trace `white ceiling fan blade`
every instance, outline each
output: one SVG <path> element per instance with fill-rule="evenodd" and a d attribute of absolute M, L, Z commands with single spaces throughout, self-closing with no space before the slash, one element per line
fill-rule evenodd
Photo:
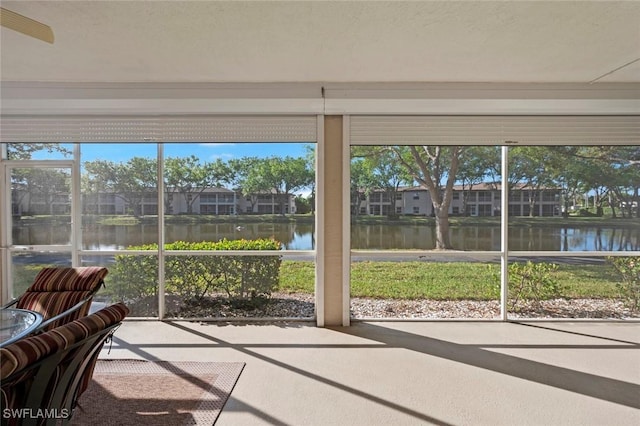
<path fill-rule="evenodd" d="M 39 22 L 4 8 L 0 8 L 0 25 L 13 30 L 35 38 L 53 44 L 54 40 L 54 35 L 51 27 Z"/>

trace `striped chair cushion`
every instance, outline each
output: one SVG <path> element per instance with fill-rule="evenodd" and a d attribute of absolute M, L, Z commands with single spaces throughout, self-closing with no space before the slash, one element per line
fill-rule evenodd
<path fill-rule="evenodd" d="M 15 372 L 25 368 L 36 360 L 44 357 L 54 352 L 65 349 L 69 346 L 111 325 L 121 322 L 129 314 L 129 309 L 121 302 L 102 309 L 94 313 L 44 333 L 17 341 L 0 350 L 0 358 L 2 362 L 0 369 L 0 383 Z"/>
<path fill-rule="evenodd" d="M 92 315 L 87 318 L 94 322 L 94 329 L 96 325 L 101 329 L 122 321 L 130 311 L 123 303 L 117 303 L 119 304 L 112 305 L 110 310 L 103 309 L 97 312 L 102 314 L 99 316 Z M 93 373 L 98 357 L 99 353 L 96 353 L 89 363 L 78 389 L 78 397 L 86 390 L 92 379 Z M 85 327 L 87 325 L 81 320 L 76 322 L 79 328 L 75 330 L 75 333 L 82 333 L 81 327 Z M 105 325 L 100 326 L 101 322 Z"/>
<path fill-rule="evenodd" d="M 114 324 L 121 322 L 129 314 L 129 309 L 122 303 L 118 303 L 104 308 L 88 316 L 79 319 L 50 331 L 51 334 L 57 334 L 64 340 L 68 342 L 74 342 L 85 338 Z"/>
<path fill-rule="evenodd" d="M 129 314 L 129 310 L 123 303 L 116 303 L 88 316 L 79 319 L 42 334 L 26 338 L 0 349 L 0 357 L 2 361 L 0 371 L 0 400 L 2 407 L 11 408 L 19 408 L 19 398 L 23 398 L 27 393 L 35 374 L 34 370 L 24 370 L 34 363 L 58 351 L 63 351 L 72 345 L 110 326 L 121 322 Z M 94 366 L 98 353 L 96 353 L 84 374 L 79 386 L 81 392 L 85 389 L 91 378 Z M 63 373 L 59 366 L 54 373 L 53 381 Z"/>
<path fill-rule="evenodd" d="M 71 308 L 84 299 L 90 297 L 100 286 L 108 272 L 107 268 L 99 267 L 54 268 L 49 267 L 41 270 L 36 277 L 33 283 L 20 298 L 17 303 L 16 308 L 31 310 L 42 314 L 45 320 L 58 315 Z M 48 325 L 45 330 L 50 330 L 56 327 L 87 315 L 91 304 L 91 298 L 82 307 L 74 312 Z"/>
<path fill-rule="evenodd" d="M 2 361 L 0 371 L 0 381 L 1 385 L 0 394 L 0 400 L 3 408 L 20 408 L 19 399 L 26 395 L 35 374 L 35 370 L 29 370 L 19 373 L 26 367 L 56 352 L 64 349 L 65 341 L 57 335 L 53 335 L 49 333 L 45 333 L 40 335 L 20 340 L 4 348 L 0 348 L 0 358 Z M 8 424 L 18 424 L 18 421 L 10 418 Z M 7 378 L 15 373 L 17 373 L 10 379 Z"/>
<path fill-rule="evenodd" d="M 89 291 L 93 289 L 103 281 L 109 270 L 104 267 L 64 267 L 60 268 L 56 267 L 48 267 L 42 269 L 35 278 L 33 283 L 27 290 L 27 292 L 42 292 L 65 291 Z"/>

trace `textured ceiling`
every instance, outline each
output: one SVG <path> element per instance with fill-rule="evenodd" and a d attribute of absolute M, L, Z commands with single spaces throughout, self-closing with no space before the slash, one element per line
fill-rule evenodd
<path fill-rule="evenodd" d="M 115 82 L 527 82 L 640 82 L 640 2 L 516 2 L 434 2 L 342 2 L 140 1 L 3 1 L 1 6 L 50 25 L 55 32 L 55 43 L 51 45 L 3 28 L 1 32 L 1 77 L 3 81 Z"/>

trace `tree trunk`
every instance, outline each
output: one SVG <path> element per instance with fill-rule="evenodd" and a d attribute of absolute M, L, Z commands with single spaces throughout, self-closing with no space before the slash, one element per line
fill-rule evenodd
<path fill-rule="evenodd" d="M 535 216 L 535 212 L 536 204 L 534 200 L 530 199 L 529 200 L 529 217 L 533 217 Z"/>
<path fill-rule="evenodd" d="M 435 208 L 436 230 L 436 249 L 444 250 L 453 248 L 450 242 L 449 231 L 449 227 L 448 214 L 440 208 Z"/>
<path fill-rule="evenodd" d="M 463 197 L 462 202 L 462 215 L 465 217 L 469 217 L 470 215 L 467 209 L 468 198 L 469 196 L 468 191 L 463 191 L 462 196 Z"/>
<path fill-rule="evenodd" d="M 357 218 L 359 214 L 359 210 L 360 198 L 358 193 L 357 192 L 354 196 L 352 193 L 351 200 L 351 204 L 353 208 L 353 214 L 354 218 Z"/>

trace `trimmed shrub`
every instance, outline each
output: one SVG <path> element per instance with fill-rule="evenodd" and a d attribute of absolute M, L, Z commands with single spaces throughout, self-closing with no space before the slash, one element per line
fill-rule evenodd
<path fill-rule="evenodd" d="M 145 298 L 151 296 L 157 296 L 158 286 L 158 257 L 155 255 L 123 255 L 115 255 L 115 263 L 109 266 L 108 282 L 100 293 L 102 295 L 112 296 L 112 300 L 122 301 L 131 303 Z M 128 247 L 131 250 L 157 250 L 157 245 L 145 245 L 141 246 Z"/>
<path fill-rule="evenodd" d="M 608 257 L 607 260 L 613 267 L 619 275 L 622 280 L 616 283 L 616 284 L 620 292 L 626 303 L 632 311 L 640 310 L 640 258 L 636 257 Z"/>
<path fill-rule="evenodd" d="M 165 259 L 165 293 L 178 295 L 185 300 L 194 299 L 201 299 L 205 296 L 222 293 L 232 299 L 243 299 L 268 298 L 277 289 L 282 256 L 186 254 L 184 255 L 167 255 Z M 157 294 L 158 282 L 158 256 L 132 255 L 117 255 L 110 276 L 110 285 L 106 291 L 121 300 L 138 300 L 147 296 Z M 222 240 L 218 242 L 177 242 L 165 244 L 165 251 L 230 251 L 253 250 L 257 251 L 272 250 L 280 250 L 282 244 L 272 239 L 259 239 L 257 240 Z M 131 250 L 142 250 L 157 251 L 157 244 L 127 247 Z"/>
<path fill-rule="evenodd" d="M 525 263 L 511 263 L 508 268 L 509 282 L 509 296 L 508 307 L 510 310 L 517 311 L 521 308 L 521 304 L 527 302 L 533 302 L 535 306 L 539 307 L 540 301 L 559 297 L 561 293 L 561 287 L 558 282 L 552 275 L 558 269 L 558 265 L 544 262 L 536 263 L 528 261 Z"/>

